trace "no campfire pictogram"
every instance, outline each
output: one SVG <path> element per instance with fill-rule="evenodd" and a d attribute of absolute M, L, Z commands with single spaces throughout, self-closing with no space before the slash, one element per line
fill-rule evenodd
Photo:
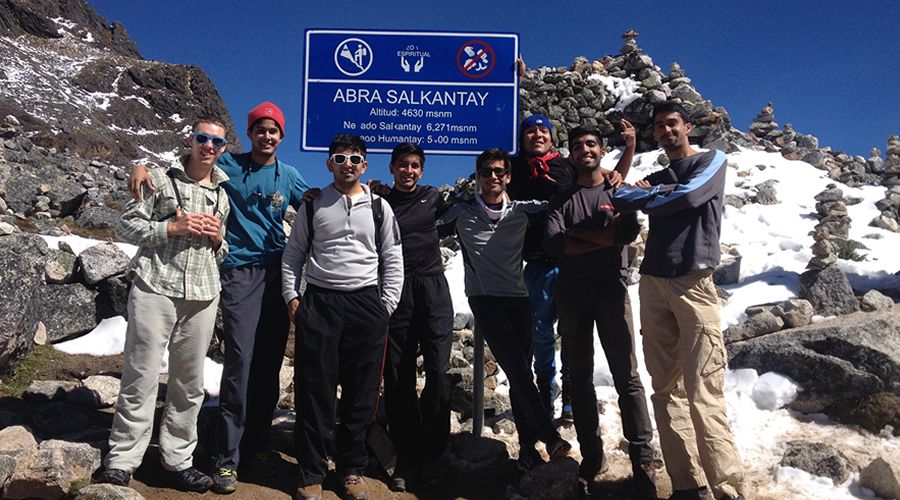
<path fill-rule="evenodd" d="M 462 45 L 459 50 L 457 56 L 457 62 L 459 70 L 467 77 L 475 79 L 482 78 L 490 74 L 494 67 L 496 59 L 493 49 L 489 44 L 480 40 L 470 40 Z"/>

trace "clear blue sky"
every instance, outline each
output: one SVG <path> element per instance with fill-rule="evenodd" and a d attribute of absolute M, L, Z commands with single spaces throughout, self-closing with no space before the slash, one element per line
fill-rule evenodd
<path fill-rule="evenodd" d="M 592 60 L 618 51 L 623 42 L 619 37 L 629 26 L 640 32 L 638 44 L 666 72 L 670 63 L 677 60 L 703 96 L 728 110 L 736 126 L 745 131 L 760 108 L 772 100 L 778 124 L 792 123 L 797 131 L 818 136 L 822 145 L 867 157 L 871 146 L 884 151 L 888 134 L 900 133 L 900 11 L 893 2 L 858 1 L 852 4 L 833 0 L 778 2 L 611 2 L 584 0 L 562 2 L 502 1 L 475 2 L 349 1 L 155 1 L 87 0 L 103 17 L 122 22 L 146 59 L 201 66 L 217 86 L 248 149 L 242 126 L 247 112 L 258 103 L 269 99 L 285 110 L 287 134 L 278 157 L 297 166 L 312 185 L 324 185 L 331 179 L 324 165 L 325 154 L 300 152 L 301 88 L 305 28 L 325 28 L 511 32 L 519 33 L 521 50 L 529 66 L 568 66 L 578 54 Z M 424 181 L 437 185 L 467 174 L 474 168 L 472 156 L 429 157 Z M 371 155 L 368 178 L 387 178 L 388 155 Z"/>

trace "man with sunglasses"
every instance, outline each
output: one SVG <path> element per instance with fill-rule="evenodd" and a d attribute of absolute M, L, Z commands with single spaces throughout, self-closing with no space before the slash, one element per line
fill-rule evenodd
<path fill-rule="evenodd" d="M 222 184 L 233 207 L 225 230 L 230 253 L 221 266 L 223 331 L 225 355 L 219 398 L 220 417 L 217 428 L 217 452 L 214 492 L 230 493 L 236 490 L 238 465 L 248 472 L 264 475 L 275 474 L 275 462 L 266 447 L 273 414 L 280 394 L 279 373 L 290 327 L 285 306 L 281 298 L 281 260 L 286 238 L 283 221 L 288 205 L 298 208 L 308 187 L 298 169 L 279 160 L 275 154 L 284 136 L 284 115 L 278 107 L 268 101 L 250 111 L 247 117 L 247 135 L 251 142 L 251 153 L 237 154 L 223 153 L 217 164 L 231 178 Z M 135 198 L 140 198 L 140 185 L 150 180 L 143 167 L 135 166 L 128 184 Z"/>
<path fill-rule="evenodd" d="M 547 202 L 531 201 L 511 201 L 505 190 L 510 180 L 510 161 L 507 153 L 494 147 L 483 152 L 476 160 L 476 182 L 480 192 L 471 202 L 459 203 L 448 210 L 439 224 L 455 224 L 456 233 L 461 245 L 465 269 L 465 289 L 478 331 L 484 332 L 484 337 L 498 363 L 508 377 L 511 403 L 520 446 L 516 467 L 523 472 L 542 464 L 544 460 L 535 448 L 536 441 L 542 441 L 551 460 L 565 456 L 571 448 L 570 444 L 561 438 L 543 405 L 533 378 L 531 366 L 533 328 L 528 293 L 523 280 L 521 251 L 528 223 L 528 214 L 546 210 Z"/>
<path fill-rule="evenodd" d="M 328 469 L 326 461 L 328 437 L 336 433 L 336 468 L 342 479 L 345 498 L 360 499 L 368 497 L 368 489 L 363 476 L 369 462 L 365 442 L 368 428 L 373 423 L 384 361 L 388 322 L 399 301 L 403 282 L 403 258 L 400 233 L 392 209 L 359 180 L 367 168 L 365 142 L 357 135 L 337 135 L 331 143 L 326 164 L 334 181 L 299 210 L 283 258 L 282 268 L 283 280 L 282 295 L 296 326 L 295 347 L 295 401 L 297 416 L 295 436 L 300 473 L 296 497 L 302 499 L 321 499 L 323 482 Z M 335 426 L 336 390 L 341 385 L 340 423 Z M 300 277 L 304 264 L 307 286 L 300 298 Z"/>
<path fill-rule="evenodd" d="M 656 499 L 655 470 L 653 466 L 652 429 L 643 386 L 637 371 L 631 309 L 626 283 L 627 257 L 626 245 L 635 239 L 641 228 L 635 214 L 619 215 L 611 204 L 615 188 L 599 165 L 606 153 L 599 131 L 591 128 L 578 127 L 568 132 L 570 159 L 578 174 L 576 183 L 552 197 L 544 241 L 547 253 L 558 259 L 559 274 L 556 284 L 556 304 L 562 336 L 562 348 L 567 360 L 575 427 L 583 458 L 579 470 L 579 477 L 589 486 L 606 465 L 602 440 L 598 434 L 598 412 L 594 382 L 594 332 L 596 328 L 617 391 L 624 435 L 628 442 L 635 487 L 634 497 Z M 632 136 L 626 140 L 626 147 L 633 152 L 636 139 Z"/>
<path fill-rule="evenodd" d="M 218 265 L 228 252 L 223 222 L 229 215 L 229 201 L 220 186 L 229 176 L 215 165 L 225 146 L 225 126 L 219 118 L 202 118 L 194 122 L 189 140 L 191 153 L 173 162 L 169 169 L 158 169 L 150 173 L 161 189 L 146 195 L 143 200 L 129 202 L 116 227 L 117 234 L 122 240 L 140 247 L 129 268 L 134 280 L 128 299 L 128 320 L 121 385 L 109 441 L 110 447 L 104 466 L 94 479 L 98 482 L 126 486 L 133 472 L 141 463 L 151 437 L 161 362 L 168 343 L 169 349 L 169 376 L 165 407 L 159 433 L 160 460 L 180 489 L 203 492 L 211 488 L 212 478 L 192 467 L 192 454 L 197 442 L 197 417 L 204 399 L 204 360 L 213 331 L 220 289 Z"/>
<path fill-rule="evenodd" d="M 388 188 L 373 180 L 368 183 L 371 188 L 385 196 L 396 216 L 402 239 L 404 270 L 403 290 L 397 308 L 391 316 L 384 377 L 386 410 L 389 429 L 397 454 L 397 462 L 390 486 L 393 491 L 406 491 L 409 482 L 419 476 L 424 484 L 434 484 L 441 479 L 440 458 L 449 442 L 450 426 L 450 385 L 447 376 L 452 339 L 453 308 L 448 285 L 444 275 L 436 220 L 446 207 L 440 192 L 433 187 L 418 184 L 424 172 L 425 153 L 417 144 L 401 143 L 392 150 L 389 169 L 394 179 L 393 188 Z M 416 388 L 417 357 L 422 352 L 425 385 L 419 398 Z"/>
<path fill-rule="evenodd" d="M 524 278 L 533 312 L 534 332 L 534 370 L 545 411 L 553 417 L 553 403 L 560 391 L 556 381 L 556 335 L 554 328 L 557 318 L 554 296 L 554 287 L 559 272 L 555 258 L 546 254 L 543 245 L 543 236 L 546 225 L 546 213 L 532 216 L 523 247 L 523 257 L 526 262 Z M 569 161 L 553 149 L 553 126 L 551 120 L 539 113 L 525 118 L 520 125 L 520 141 L 521 153 L 512 159 L 512 179 L 509 185 L 509 197 L 514 200 L 533 200 L 548 201 L 557 193 L 571 186 L 575 181 L 577 174 Z M 611 182 L 620 184 L 630 168 L 633 153 L 626 148 L 614 171 L 609 173 Z M 566 354 L 562 353 L 563 395 L 562 419 L 571 423 L 572 414 L 567 385 Z M 629 136 L 634 137 L 634 127 L 625 119 L 620 121 L 623 137 Z"/>

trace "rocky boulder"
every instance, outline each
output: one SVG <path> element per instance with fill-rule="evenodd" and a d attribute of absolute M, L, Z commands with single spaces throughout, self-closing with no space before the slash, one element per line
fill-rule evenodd
<path fill-rule="evenodd" d="M 108 408 L 114 406 L 117 400 L 120 388 L 120 381 L 118 378 L 106 375 L 95 375 L 85 378 L 82 383 L 84 388 L 92 394 L 98 408 Z"/>
<path fill-rule="evenodd" d="M 38 498 L 62 498 L 75 486 L 89 483 L 91 475 L 100 465 L 101 461 L 100 451 L 87 444 L 51 440 L 42 442 L 38 449 L 30 455 L 20 457 L 15 469 L 4 490 L 4 497 L 9 499 Z"/>
<path fill-rule="evenodd" d="M 820 270 L 815 268 L 800 274 L 798 297 L 809 301 L 817 312 L 822 315 L 828 316 L 848 314 L 859 310 L 859 306 L 847 277 L 841 269 L 834 265 L 829 265 Z"/>
<path fill-rule="evenodd" d="M 127 269 L 130 259 L 118 246 L 108 243 L 102 243 L 89 248 L 82 251 L 78 258 L 86 284 L 91 285 L 95 285 L 101 281 L 118 274 L 123 274 Z"/>
<path fill-rule="evenodd" d="M 139 493 L 131 488 L 107 484 L 92 484 L 81 488 L 74 494 L 74 500 L 144 500 L 144 497 Z"/>
<path fill-rule="evenodd" d="M 15 425 L 0 430 L 0 455 L 4 455 L 14 457 L 26 456 L 38 449 L 37 441 L 34 436 L 28 428 L 20 425 Z"/>
<path fill-rule="evenodd" d="M 28 313 L 37 291 L 43 283 L 44 266 L 50 250 L 45 241 L 37 236 L 19 233 L 9 235 L 0 237 L 0 267 L 3 271 L 0 275 L 0 297 L 4 297 L 0 304 L 0 374 L 7 373 L 20 358 L 31 348 L 37 327 L 37 319 Z"/>
<path fill-rule="evenodd" d="M 900 313 L 893 310 L 868 313 L 857 313 L 799 328 L 784 330 L 755 338 L 728 344 L 729 364 L 732 368 L 755 368 L 759 373 L 772 372 L 782 373 L 798 383 L 804 389 L 790 406 L 802 412 L 825 412 L 840 418 L 837 410 L 849 404 L 855 405 L 866 396 L 884 392 L 900 394 Z M 897 422 L 884 422 L 880 426 L 893 425 Z"/>
<path fill-rule="evenodd" d="M 781 465 L 787 467 L 791 467 L 802 470 L 814 475 L 830 478 L 835 485 L 842 484 L 848 479 L 854 468 L 845 455 L 829 444 L 814 442 L 793 441 L 788 443 L 787 448 L 782 458 Z"/>
<path fill-rule="evenodd" d="M 879 497 L 896 499 L 900 498 L 900 454 L 894 453 L 885 457 L 881 457 L 874 460 L 860 472 L 859 484 L 863 487 L 869 489 L 875 492 Z"/>
<path fill-rule="evenodd" d="M 80 283 L 69 283 L 71 284 L 45 285 L 39 288 L 31 310 L 35 321 L 41 321 L 46 327 L 47 339 L 51 342 L 55 342 L 85 334 L 93 329 L 99 321 L 97 311 L 97 302 L 98 292 L 90 289 Z"/>
<path fill-rule="evenodd" d="M 27 387 L 22 395 L 23 400 L 24 399 L 40 403 L 55 402 L 66 400 L 68 394 L 78 386 L 77 382 L 56 380 L 35 380 Z"/>

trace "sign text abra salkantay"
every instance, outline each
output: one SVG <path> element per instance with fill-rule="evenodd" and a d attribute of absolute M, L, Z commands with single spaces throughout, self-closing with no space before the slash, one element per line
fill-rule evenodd
<path fill-rule="evenodd" d="M 344 133 L 361 135 L 371 152 L 389 152 L 400 142 L 417 143 L 430 154 L 477 154 L 490 147 L 497 147 L 515 153 L 517 146 L 516 130 L 518 94 L 516 67 L 518 36 L 514 34 L 331 30 L 312 29 L 306 31 L 302 146 L 304 150 L 326 151 L 335 134 Z"/>

